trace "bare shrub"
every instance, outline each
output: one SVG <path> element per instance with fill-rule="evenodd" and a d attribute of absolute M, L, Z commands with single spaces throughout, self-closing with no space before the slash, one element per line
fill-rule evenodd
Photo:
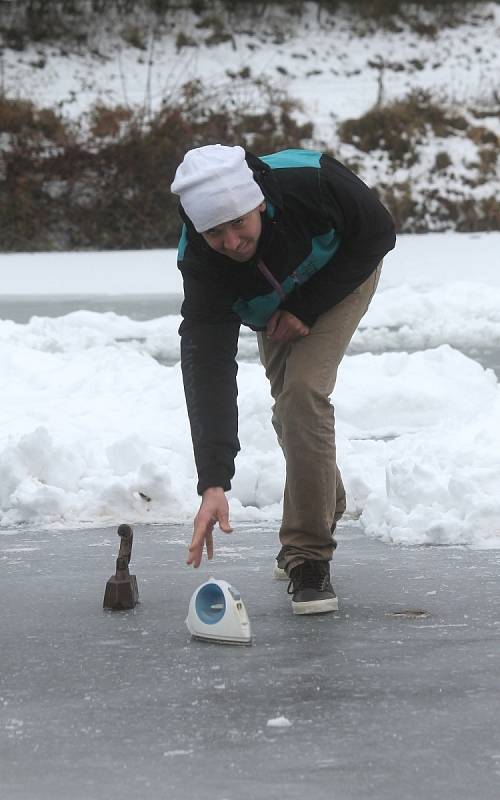
<path fill-rule="evenodd" d="M 431 130 L 436 136 L 448 136 L 453 129 L 465 130 L 469 123 L 460 115 L 452 114 L 432 98 L 429 92 L 415 89 L 407 98 L 395 101 L 384 106 L 373 108 L 357 119 L 348 119 L 339 126 L 339 135 L 342 141 L 352 144 L 364 152 L 380 149 L 387 151 L 394 162 L 399 162 L 409 166 L 418 158 L 416 145 L 421 142 L 426 131 Z"/>
<path fill-rule="evenodd" d="M 479 161 L 479 172 L 482 179 L 487 179 L 496 175 L 498 162 L 500 158 L 500 153 L 498 147 L 483 147 L 478 151 Z"/>
<path fill-rule="evenodd" d="M 446 151 L 441 151 L 436 154 L 434 167 L 437 171 L 441 171 L 445 169 L 452 164 L 451 159 L 449 155 Z"/>
<path fill-rule="evenodd" d="M 139 50 L 144 51 L 147 49 L 146 42 L 146 32 L 136 25 L 130 24 L 123 29 L 121 36 L 125 42 Z"/>
<path fill-rule="evenodd" d="M 464 232 L 481 232 L 500 230 L 500 203 L 495 196 L 477 199 L 469 195 L 450 197 L 433 189 L 426 193 L 419 193 L 418 198 L 413 194 L 410 180 L 405 182 L 379 186 L 379 194 L 393 215 L 397 230 L 403 233 L 424 233 L 430 230 L 438 231 L 453 230 Z"/>
<path fill-rule="evenodd" d="M 443 198 L 442 203 L 455 230 L 463 232 L 480 232 L 499 229 L 500 211 L 500 204 L 496 198 L 492 196 L 477 200 L 471 197 L 466 197 L 455 200 L 448 198 Z"/>
<path fill-rule="evenodd" d="M 0 179 L 0 249 L 4 251 L 54 249 L 136 249 L 173 246 L 177 243 L 179 226 L 177 199 L 169 191 L 175 170 L 188 149 L 210 143 L 240 144 L 261 155 L 277 149 L 303 146 L 313 133 L 312 124 L 298 124 L 294 118 L 295 104 L 282 93 L 277 93 L 265 84 L 245 87 L 245 78 L 209 92 L 196 82 L 187 84 L 176 102 L 167 104 L 148 119 L 121 107 L 107 108 L 101 105 L 94 109 L 88 125 L 77 130 L 54 115 L 53 127 L 31 103 L 3 98 L 0 107 L 7 112 L 1 116 L 9 122 L 9 145 L 4 155 L 3 175 Z M 57 130 L 57 147 L 52 143 Z"/>
<path fill-rule="evenodd" d="M 182 48 L 187 47 L 197 47 L 197 42 L 194 38 L 187 35 L 182 31 L 177 34 L 176 41 L 176 50 L 179 52 Z"/>
<path fill-rule="evenodd" d="M 33 102 L 17 98 L 9 99 L 0 94 L 0 133 L 6 133 L 20 145 L 25 141 L 33 143 L 38 143 L 48 140 L 55 143 L 64 143 L 70 131 L 59 114 L 48 108 L 37 108 Z"/>
<path fill-rule="evenodd" d="M 111 108 L 98 102 L 91 110 L 90 114 L 89 127 L 91 135 L 98 138 L 113 138 L 118 136 L 124 125 L 128 124 L 134 115 L 131 109 L 119 105 Z"/>

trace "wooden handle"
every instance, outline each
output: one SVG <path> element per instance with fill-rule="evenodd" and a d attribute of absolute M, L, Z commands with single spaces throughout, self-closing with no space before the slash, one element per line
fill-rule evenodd
<path fill-rule="evenodd" d="M 128 524 L 121 524 L 118 529 L 118 534 L 121 538 L 118 558 L 126 558 L 128 564 L 131 558 L 133 538 L 133 530 Z"/>

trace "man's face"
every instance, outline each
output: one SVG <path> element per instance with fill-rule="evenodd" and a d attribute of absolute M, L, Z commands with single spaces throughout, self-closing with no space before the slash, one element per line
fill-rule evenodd
<path fill-rule="evenodd" d="M 219 225 L 202 233 L 204 239 L 212 249 L 238 262 L 244 262 L 250 260 L 255 254 L 262 229 L 261 212 L 265 211 L 265 201 L 258 206 L 258 207 L 239 218 Z"/>

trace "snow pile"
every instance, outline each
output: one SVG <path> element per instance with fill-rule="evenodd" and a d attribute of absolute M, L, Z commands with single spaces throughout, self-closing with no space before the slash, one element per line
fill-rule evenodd
<path fill-rule="evenodd" d="M 500 444 L 500 389 L 494 374 L 446 344 L 436 349 L 412 354 L 388 353 L 378 356 L 366 354 L 352 357 L 345 362 L 335 398 L 340 432 L 347 439 L 339 442 L 340 459 L 349 492 L 362 512 L 361 521 L 367 533 L 395 543 L 414 544 L 469 544 L 477 546 L 500 546 L 500 499 L 498 495 L 498 455 Z"/>
<path fill-rule="evenodd" d="M 353 342 L 352 353 L 343 360 L 335 393 L 339 460 L 348 492 L 351 512 L 357 512 L 367 533 L 395 543 L 464 544 L 479 547 L 500 547 L 500 494 L 498 490 L 498 453 L 500 449 L 500 388 L 494 374 L 456 348 L 500 348 L 500 278 L 497 264 L 499 234 L 476 237 L 450 234 L 400 237 L 397 250 L 387 258 L 377 294 Z M 54 318 L 35 316 L 26 325 L 0 319 L 0 373 L 3 389 L 0 410 L 0 524 L 4 529 L 16 525 L 67 527 L 141 521 L 166 522 L 191 520 L 197 508 L 196 478 L 179 361 L 178 315 L 138 322 L 114 313 L 81 311 Z M 232 522 L 279 522 L 285 465 L 270 422 L 271 397 L 263 369 L 258 363 L 254 334 L 244 330 L 240 339 L 239 395 L 241 452 L 230 498 Z M 41 269 L 50 283 L 60 267 L 50 255 L 1 257 L 0 272 L 5 293 L 31 292 L 30 275 Z M 65 291 L 85 288 L 81 273 L 105 272 L 107 259 L 115 254 L 81 254 L 81 270 L 67 270 Z M 135 259 L 123 253 L 118 294 L 135 285 Z M 149 257 L 159 264 L 157 254 L 143 254 L 142 261 L 146 271 Z M 165 253 L 165 264 L 173 264 L 176 255 Z M 417 352 L 382 352 L 401 348 Z"/>
<path fill-rule="evenodd" d="M 0 343 L 22 345 L 31 349 L 49 353 L 69 353 L 127 343 L 129 347 L 149 354 L 166 361 L 178 361 L 180 357 L 180 344 L 178 329 L 181 320 L 181 316 L 171 316 L 150 320 L 136 321 L 112 312 L 99 313 L 81 310 L 57 318 L 41 317 L 32 317 L 29 323 L 24 325 L 15 323 L 10 320 L 0 320 Z"/>
<path fill-rule="evenodd" d="M 0 415 L 2 442 L 0 453 L 0 500 L 2 525 L 23 522 L 35 524 L 80 524 L 113 521 L 122 517 L 127 520 L 179 516 L 185 506 L 185 498 L 192 493 L 192 468 L 188 456 L 189 435 L 182 401 L 180 367 L 163 368 L 148 355 L 119 344 L 89 346 L 84 349 L 48 352 L 15 342 L 9 345 L 4 342 L 0 352 L 0 372 L 4 377 L 4 401 Z M 147 514 L 150 503 L 154 511 Z"/>
<path fill-rule="evenodd" d="M 487 283 L 474 283 L 470 281 L 451 281 L 441 287 L 421 287 L 418 292 L 407 286 L 394 287 L 375 295 L 368 314 L 361 323 L 352 344 L 356 350 L 423 349 L 447 342 L 460 349 L 487 348 L 500 342 L 500 286 L 492 286 Z"/>
<path fill-rule="evenodd" d="M 64 526 L 135 521 L 185 520 L 193 514 L 198 503 L 194 490 L 196 480 L 179 364 L 166 368 L 134 343 L 100 340 L 99 315 L 81 312 L 88 326 L 96 318 L 96 343 L 85 333 L 79 348 L 65 317 L 50 322 L 54 330 L 60 324 L 60 347 L 42 348 L 31 330 L 23 344 L 17 327 L 11 341 L 4 335 L 0 358 L 4 389 L 0 423 L 0 519 L 3 527 L 21 523 Z M 396 542 L 468 543 L 487 546 L 500 539 L 497 455 L 500 449 L 500 391 L 494 374 L 445 344 L 435 350 L 413 353 L 362 354 L 344 359 L 336 395 L 339 458 L 353 510 L 363 510 L 362 521 L 368 533 Z M 255 363 L 241 363 L 239 374 L 241 452 L 231 495 L 233 520 L 278 518 L 285 468 L 270 422 L 270 396 L 263 369 Z"/>

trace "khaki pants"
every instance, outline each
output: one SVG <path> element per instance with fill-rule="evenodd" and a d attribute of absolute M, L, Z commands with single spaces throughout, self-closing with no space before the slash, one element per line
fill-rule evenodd
<path fill-rule="evenodd" d="M 361 319 L 366 312 L 377 286 L 382 265 L 382 261 L 373 274 L 359 287 L 338 304 L 318 318 L 307 336 L 288 344 L 273 343 L 264 333 L 257 333 L 260 358 L 265 368 L 274 401 L 272 421 L 286 461 L 286 479 L 283 502 L 283 516 L 280 531 L 281 551 L 279 565 L 289 573 L 292 568 L 306 560 L 331 560 L 336 545 L 333 536 L 336 524 L 346 509 L 345 489 L 336 462 L 335 429 L 334 410 L 329 399 L 336 382 L 338 366 Z"/>

